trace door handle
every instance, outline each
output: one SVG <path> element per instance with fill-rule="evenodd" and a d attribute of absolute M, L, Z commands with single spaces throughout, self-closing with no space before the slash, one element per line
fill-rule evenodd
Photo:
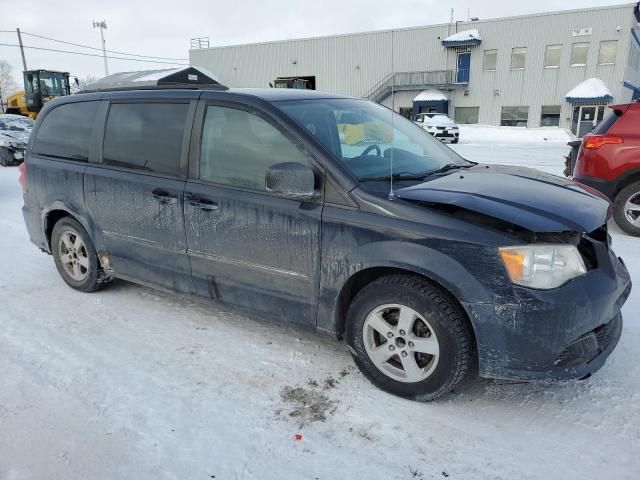
<path fill-rule="evenodd" d="M 218 203 L 208 199 L 191 196 L 186 196 L 185 198 L 190 205 L 196 208 L 207 211 L 213 211 L 219 209 Z"/>
<path fill-rule="evenodd" d="M 154 189 L 152 192 L 152 196 L 162 204 L 169 205 L 177 204 L 177 197 L 172 195 L 165 191 L 160 189 Z"/>

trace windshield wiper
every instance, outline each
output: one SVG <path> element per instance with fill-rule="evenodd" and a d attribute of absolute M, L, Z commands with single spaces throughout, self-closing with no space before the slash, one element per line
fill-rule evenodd
<path fill-rule="evenodd" d="M 447 163 L 449 164 L 446 164 L 441 167 L 431 171 L 424 175 L 426 176 L 424 177 L 446 172 L 451 170 L 464 168 L 468 168 L 472 165 L 466 166 L 451 163 Z"/>
<path fill-rule="evenodd" d="M 400 180 L 422 180 L 425 175 L 424 173 L 418 174 L 403 172 L 399 173 L 395 173 L 392 175 L 381 176 L 361 177 L 359 179 L 360 182 L 379 181 Z"/>

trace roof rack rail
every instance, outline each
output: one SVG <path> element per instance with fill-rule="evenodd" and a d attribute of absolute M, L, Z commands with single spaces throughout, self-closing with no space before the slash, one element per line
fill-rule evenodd
<path fill-rule="evenodd" d="M 81 93 L 86 93 L 112 91 L 139 90 L 172 89 L 204 89 L 227 90 L 226 86 L 222 85 L 214 74 L 200 67 L 186 67 L 188 68 L 135 71 L 131 72 L 122 72 L 113 74 L 87 85 Z"/>

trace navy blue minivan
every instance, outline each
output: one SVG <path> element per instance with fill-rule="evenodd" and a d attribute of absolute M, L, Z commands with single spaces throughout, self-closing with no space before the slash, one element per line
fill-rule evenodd
<path fill-rule="evenodd" d="M 368 100 L 306 90 L 268 89 L 227 89 L 216 83 L 192 85 L 187 80 L 101 89 L 49 102 L 39 115 L 28 145 L 21 179 L 24 190 L 24 217 L 32 242 L 52 256 L 63 281 L 79 291 L 92 292 L 119 278 L 169 291 L 206 298 L 264 317 L 301 324 L 345 339 L 358 367 L 374 384 L 391 393 L 416 400 L 431 400 L 449 392 L 464 380 L 475 377 L 534 380 L 586 378 L 599 369 L 615 347 L 622 332 L 621 308 L 632 288 L 624 262 L 615 255 L 607 229 L 611 204 L 598 193 L 564 179 L 524 168 L 478 164 L 465 160 L 408 120 Z"/>

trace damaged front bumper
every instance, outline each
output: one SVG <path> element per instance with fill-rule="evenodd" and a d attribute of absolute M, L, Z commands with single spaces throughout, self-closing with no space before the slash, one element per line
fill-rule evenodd
<path fill-rule="evenodd" d="M 601 368 L 618 343 L 622 330 L 622 318 L 620 310 L 631 292 L 631 280 L 624 263 L 603 243 L 597 248 L 598 266 L 561 287 L 551 290 L 535 290 L 513 286 L 513 292 L 506 298 L 492 304 L 480 303 L 468 303 L 464 305 L 474 326 L 479 354 L 479 372 L 481 377 L 492 378 L 534 380 L 557 380 L 586 378 Z"/>

